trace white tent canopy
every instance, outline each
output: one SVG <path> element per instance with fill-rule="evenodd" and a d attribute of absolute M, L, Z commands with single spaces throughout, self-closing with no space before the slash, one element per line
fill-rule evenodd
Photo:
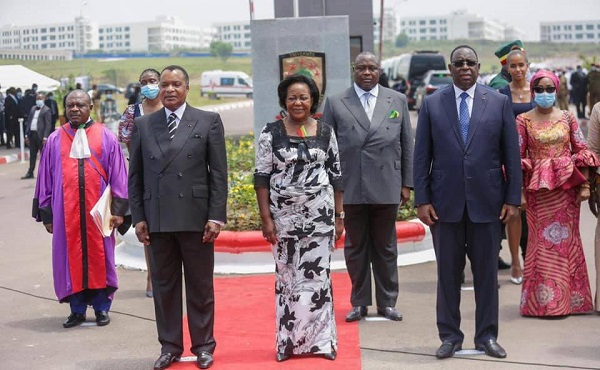
<path fill-rule="evenodd" d="M 60 82 L 44 75 L 29 69 L 21 65 L 4 65 L 0 67 L 0 85 L 3 92 L 10 87 L 20 88 L 24 91 L 31 88 L 32 84 L 35 83 L 38 85 L 38 91 L 43 91 L 45 92 L 52 91 L 60 87 Z"/>

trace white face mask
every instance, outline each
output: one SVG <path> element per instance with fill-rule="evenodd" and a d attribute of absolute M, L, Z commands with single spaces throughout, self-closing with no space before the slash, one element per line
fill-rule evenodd
<path fill-rule="evenodd" d="M 36 100 L 36 105 L 38 108 L 42 108 L 44 105 L 44 100 Z"/>

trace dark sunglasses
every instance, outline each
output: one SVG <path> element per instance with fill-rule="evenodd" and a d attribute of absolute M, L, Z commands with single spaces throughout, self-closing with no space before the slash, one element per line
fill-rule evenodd
<path fill-rule="evenodd" d="M 549 93 L 553 93 L 556 91 L 556 87 L 552 86 L 542 87 L 544 86 L 535 86 L 533 89 L 535 93 L 541 93 L 545 92 Z"/>
<path fill-rule="evenodd" d="M 477 65 L 477 62 L 475 61 L 469 60 L 466 60 L 462 61 L 453 61 L 452 64 L 455 68 L 460 68 L 464 66 L 465 63 L 468 67 L 473 67 Z"/>

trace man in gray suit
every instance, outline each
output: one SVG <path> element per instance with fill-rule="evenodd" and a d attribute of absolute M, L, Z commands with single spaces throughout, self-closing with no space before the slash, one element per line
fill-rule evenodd
<path fill-rule="evenodd" d="M 413 139 L 406 97 L 400 93 L 379 85 L 380 61 L 371 53 L 363 52 L 357 56 L 354 65 L 354 85 L 339 94 L 327 99 L 323 114 L 323 122 L 333 125 L 338 140 L 342 173 L 344 180 L 344 212 L 346 235 L 344 252 L 347 268 L 352 283 L 351 302 L 353 307 L 345 319 L 349 322 L 356 321 L 367 315 L 367 306 L 372 304 L 371 283 L 371 268 L 375 279 L 377 313 L 391 320 L 400 321 L 402 317 L 395 307 L 398 294 L 397 243 L 395 223 L 399 204 L 409 201 L 412 185 L 412 171 Z"/>
<path fill-rule="evenodd" d="M 29 145 L 30 155 L 30 163 L 28 171 L 21 179 L 34 179 L 34 174 L 38 152 L 44 147 L 49 135 L 54 131 L 54 125 L 51 119 L 51 110 L 45 106 L 45 94 L 39 92 L 36 97 L 36 104 L 30 111 L 26 122 L 25 131 L 25 142 Z"/>
<path fill-rule="evenodd" d="M 214 318 L 214 291 L 213 287 L 214 243 L 226 218 L 227 180 L 227 166 L 223 124 L 218 114 L 199 110 L 188 105 L 185 100 L 189 89 L 189 76 L 182 67 L 173 65 L 165 68 L 160 75 L 160 98 L 164 106 L 161 110 L 135 119 L 130 149 L 129 186 L 132 217 L 138 239 L 149 248 L 149 262 L 154 292 L 154 299 L 158 337 L 161 344 L 161 355 L 154 364 L 154 369 L 165 369 L 180 358 L 183 352 L 182 305 L 182 263 L 185 276 L 187 314 L 191 343 L 191 352 L 197 355 L 197 367 L 204 369 L 213 365 L 213 354 L 216 344 L 213 334 Z"/>

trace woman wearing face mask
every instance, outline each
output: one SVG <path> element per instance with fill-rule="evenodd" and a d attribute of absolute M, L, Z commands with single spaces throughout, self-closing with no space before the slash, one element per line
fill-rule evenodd
<path fill-rule="evenodd" d="M 502 94 L 506 95 L 511 103 L 515 117 L 522 113 L 532 110 L 536 105 L 531 94 L 529 84 L 527 80 L 527 73 L 529 69 L 529 63 L 525 52 L 520 49 L 515 49 L 510 52 L 506 59 L 507 70 L 511 77 L 511 82 L 498 90 Z M 508 243 L 511 255 L 511 276 L 510 281 L 517 285 L 522 283 L 522 270 L 518 250 L 521 245 L 523 259 L 525 259 L 528 229 L 527 226 L 525 212 L 522 212 L 521 217 L 514 220 L 507 224 L 506 228 Z"/>
<path fill-rule="evenodd" d="M 129 147 L 135 118 L 146 114 L 150 114 L 159 110 L 163 107 L 162 101 L 158 98 L 159 86 L 158 86 L 160 74 L 157 70 L 151 68 L 143 71 L 140 76 L 139 80 L 141 87 L 141 93 L 144 97 L 141 103 L 128 105 L 126 109 L 122 115 L 119 123 L 118 134 L 119 141 L 125 143 L 129 152 Z M 144 246 L 145 257 L 147 268 L 147 273 L 146 296 L 150 298 L 153 296 L 150 268 L 148 261 L 148 249 Z M 133 230 L 132 228 L 129 232 Z"/>
<path fill-rule="evenodd" d="M 558 317 L 591 311 L 593 307 L 589 281 L 579 228 L 580 203 L 590 197 L 589 175 L 600 163 L 596 154 L 589 150 L 573 113 L 554 107 L 559 80 L 552 72 L 541 70 L 532 77 L 530 85 L 536 107 L 528 112 L 521 114 L 517 118 L 523 173 L 522 207 L 526 208 L 529 231 L 520 308 L 522 316 Z"/>
<path fill-rule="evenodd" d="M 125 143 L 128 150 L 133 128 L 133 120 L 137 117 L 157 111 L 163 107 L 162 103 L 158 97 L 159 90 L 159 86 L 158 86 L 160 74 L 157 70 L 149 68 L 143 71 L 140 75 L 139 80 L 141 87 L 141 93 L 143 97 L 142 102 L 128 105 L 120 119 L 118 134 L 119 141 Z"/>

